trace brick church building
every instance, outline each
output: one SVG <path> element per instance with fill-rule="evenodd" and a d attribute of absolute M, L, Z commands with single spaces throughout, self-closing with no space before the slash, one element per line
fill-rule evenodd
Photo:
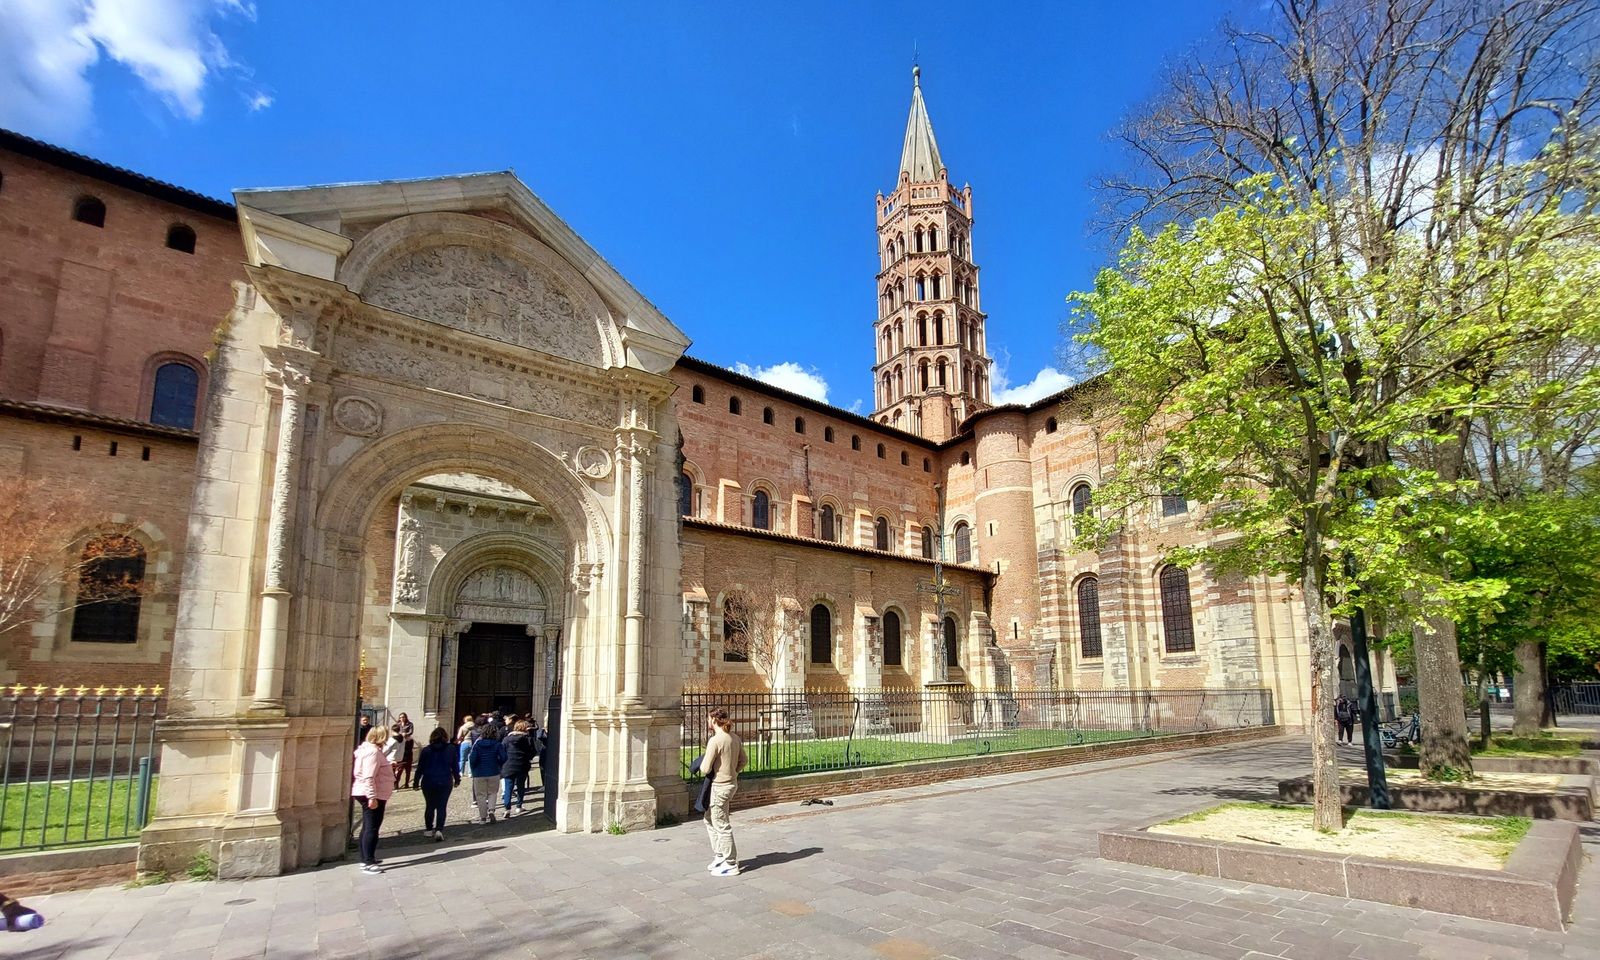
<path fill-rule="evenodd" d="M 687 337 L 511 174 L 237 192 L 230 204 L 15 134 L 0 132 L 0 470 L 67 486 L 90 483 L 106 514 L 83 523 L 125 523 L 139 544 L 144 591 L 110 617 L 67 602 L 0 640 L 0 684 L 171 686 L 151 863 L 212 843 L 226 874 L 270 873 L 316 862 L 342 843 L 339 775 L 357 695 L 418 720 L 419 730 L 492 706 L 541 715 L 564 693 L 561 828 L 579 830 L 650 819 L 678 779 L 676 699 L 682 690 L 903 689 L 950 681 L 981 689 L 1270 688 L 1280 723 L 1304 725 L 1310 669 L 1293 590 L 1267 578 L 1224 579 L 1164 563 L 1163 551 L 1208 535 L 1195 520 L 1205 506 L 1169 492 L 1099 551 L 1076 548 L 1072 534 L 1107 466 L 1108 397 L 1094 380 L 1026 405 L 995 404 L 975 242 L 975 190 L 952 185 L 916 76 L 895 183 L 876 199 L 876 299 L 862 301 L 861 361 L 871 360 L 875 409 L 863 417 L 684 355 Z"/>

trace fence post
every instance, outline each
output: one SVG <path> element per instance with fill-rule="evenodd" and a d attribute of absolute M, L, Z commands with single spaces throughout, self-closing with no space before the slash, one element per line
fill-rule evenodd
<path fill-rule="evenodd" d="M 150 790 L 152 781 L 151 764 L 151 759 L 147 756 L 139 759 L 138 774 L 138 792 L 136 805 L 138 827 L 141 831 L 148 822 L 148 813 Z"/>

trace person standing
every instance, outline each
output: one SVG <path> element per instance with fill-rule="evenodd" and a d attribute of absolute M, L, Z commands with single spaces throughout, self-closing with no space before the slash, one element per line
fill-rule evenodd
<path fill-rule="evenodd" d="M 392 731 L 399 744 L 398 758 L 395 767 L 397 786 L 404 788 L 412 788 L 412 772 L 414 760 L 414 726 L 405 712 L 401 712 L 398 717 Z"/>
<path fill-rule="evenodd" d="M 513 724 L 512 731 L 504 740 L 505 760 L 501 769 L 502 787 L 502 804 L 506 819 L 525 813 L 523 804 L 527 786 L 528 774 L 533 762 L 535 751 L 534 742 L 529 734 L 529 724 L 524 720 L 518 720 Z M 515 809 L 513 813 L 513 795 L 515 795 Z"/>
<path fill-rule="evenodd" d="M 746 766 L 747 760 L 742 741 L 733 731 L 733 723 L 726 709 L 716 708 L 710 712 L 708 722 L 711 733 L 699 770 L 712 781 L 704 817 L 714 856 L 707 869 L 715 876 L 731 876 L 739 874 L 740 870 L 730 816 L 730 806 L 738 787 L 738 776 Z"/>
<path fill-rule="evenodd" d="M 1355 718 L 1355 706 L 1353 701 L 1348 697 L 1341 695 L 1336 700 L 1334 707 L 1334 715 L 1338 728 L 1336 741 L 1348 744 L 1353 743 L 1353 726 Z"/>
<path fill-rule="evenodd" d="M 370 716 L 362 712 L 358 718 L 354 742 L 354 747 L 359 748 L 366 739 L 368 734 L 372 728 L 372 722 Z"/>
<path fill-rule="evenodd" d="M 478 823 L 494 823 L 493 806 L 501 778 L 501 770 L 505 762 L 505 749 L 494 727 L 486 725 L 465 749 L 465 765 L 472 778 L 472 796 L 478 812 Z"/>
<path fill-rule="evenodd" d="M 382 747 L 390 739 L 390 731 L 382 726 L 376 726 L 369 731 L 365 742 L 354 751 L 351 796 L 362 806 L 362 827 L 360 841 L 361 871 L 367 874 L 381 873 L 380 862 L 376 855 L 385 806 L 394 789 L 394 771 Z"/>
<path fill-rule="evenodd" d="M 446 814 L 449 797 L 454 787 L 460 784 L 458 765 L 457 748 L 450 743 L 448 733 L 443 727 L 437 727 L 430 736 L 430 743 L 420 751 L 416 766 L 416 782 L 424 797 L 425 811 L 424 817 L 425 825 L 424 835 L 436 841 L 443 841 L 442 828 Z"/>
<path fill-rule="evenodd" d="M 457 743 L 467 743 L 471 737 L 472 732 L 476 725 L 473 714 L 469 714 L 464 715 L 462 723 L 458 729 L 455 739 Z"/>

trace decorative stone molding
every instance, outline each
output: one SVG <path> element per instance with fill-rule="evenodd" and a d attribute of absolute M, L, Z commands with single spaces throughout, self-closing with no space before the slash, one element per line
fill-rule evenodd
<path fill-rule="evenodd" d="M 416 604 L 421 600 L 421 552 L 420 539 L 421 525 L 414 517 L 406 516 L 400 522 L 399 529 L 396 574 L 396 598 L 399 603 Z"/>
<path fill-rule="evenodd" d="M 345 396 L 336 401 L 333 408 L 333 417 L 335 424 L 343 431 L 354 436 L 376 436 L 381 429 L 383 418 L 383 411 L 380 405 L 374 401 L 361 396 Z"/>
<path fill-rule="evenodd" d="M 575 473 L 592 481 L 604 480 L 611 475 L 613 467 L 612 458 L 606 450 L 593 446 L 586 445 L 579 448 L 569 464 Z"/>

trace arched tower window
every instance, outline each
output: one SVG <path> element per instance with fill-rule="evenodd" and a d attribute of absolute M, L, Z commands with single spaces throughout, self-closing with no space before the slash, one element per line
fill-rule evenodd
<path fill-rule="evenodd" d="M 166 238 L 166 247 L 184 253 L 193 254 L 196 246 L 196 232 L 186 224 L 172 224 L 168 230 Z"/>
<path fill-rule="evenodd" d="M 824 504 L 820 512 L 820 527 L 821 539 L 828 541 L 836 541 L 836 518 L 832 505 Z"/>
<path fill-rule="evenodd" d="M 159 365 L 155 374 L 149 422 L 159 425 L 191 429 L 195 427 L 198 397 L 199 373 L 193 366 L 179 362 L 169 362 Z"/>
<path fill-rule="evenodd" d="M 916 252 L 923 252 L 924 248 L 924 233 L 921 227 L 917 227 L 914 232 L 914 248 Z"/>
<path fill-rule="evenodd" d="M 938 361 L 937 370 L 937 384 L 942 387 L 947 385 L 947 361 L 942 358 Z"/>
<path fill-rule="evenodd" d="M 693 506 L 694 484 L 688 473 L 684 472 L 679 475 L 679 510 L 681 516 L 693 516 Z"/>
<path fill-rule="evenodd" d="M 929 385 L 928 376 L 928 364 L 926 358 L 918 362 L 918 371 L 919 389 L 926 391 Z"/>
<path fill-rule="evenodd" d="M 942 274 L 935 272 L 931 278 L 931 286 L 932 298 L 935 300 L 943 299 L 943 282 Z"/>
<path fill-rule="evenodd" d="M 1071 509 L 1074 516 L 1080 516 L 1089 512 L 1092 506 L 1092 489 L 1087 482 L 1080 482 L 1073 487 L 1070 494 Z"/>
<path fill-rule="evenodd" d="M 924 276 L 919 275 L 915 280 L 915 299 L 920 302 L 926 300 L 926 293 L 927 291 L 926 280 Z"/>
<path fill-rule="evenodd" d="M 956 622 L 954 616 L 946 616 L 943 626 L 946 665 L 950 667 L 960 667 L 959 648 L 959 639 Z"/>
<path fill-rule="evenodd" d="M 890 535 L 888 522 L 886 518 L 878 517 L 874 525 L 874 544 L 877 550 L 887 551 L 890 549 Z"/>
<path fill-rule="evenodd" d="M 936 251 L 939 249 L 939 232 L 937 226 L 933 226 L 929 228 L 928 237 L 929 249 Z"/>
<path fill-rule="evenodd" d="M 902 627 L 900 618 L 897 612 L 891 610 L 885 612 L 882 620 L 884 661 L 884 666 L 901 666 L 903 662 L 902 641 Z"/>
<path fill-rule="evenodd" d="M 819 603 L 814 605 L 810 613 L 811 641 L 810 659 L 813 664 L 832 664 L 833 644 L 831 622 L 831 613 L 826 605 Z"/>
<path fill-rule="evenodd" d="M 73 208 L 72 216 L 75 221 L 87 224 L 98 228 L 103 227 L 106 214 L 105 203 L 98 198 L 91 196 L 83 196 L 76 201 Z"/>
<path fill-rule="evenodd" d="M 970 527 L 965 521 L 961 521 L 956 524 L 954 529 L 955 549 L 955 559 L 957 563 L 971 563 L 971 536 Z"/>
<path fill-rule="evenodd" d="M 1091 576 L 1083 579 L 1078 583 L 1077 592 L 1081 656 L 1087 659 L 1102 657 L 1103 650 L 1100 621 L 1098 586 L 1097 578 Z"/>
<path fill-rule="evenodd" d="M 1189 578 L 1186 569 L 1168 565 L 1162 569 L 1159 577 L 1160 597 L 1165 650 L 1169 653 L 1189 652 L 1195 650 L 1195 639 L 1191 607 Z"/>
<path fill-rule="evenodd" d="M 934 314 L 934 325 L 935 343 L 942 344 L 945 342 L 945 318 L 942 312 Z"/>
<path fill-rule="evenodd" d="M 934 536 L 931 528 L 925 526 L 921 528 L 920 535 L 921 554 L 924 559 L 934 559 Z"/>
<path fill-rule="evenodd" d="M 126 535 L 108 535 L 89 540 L 82 556 L 70 639 L 80 642 L 113 643 L 137 643 L 140 611 L 140 596 L 144 585 L 146 554 L 141 544 Z"/>
<path fill-rule="evenodd" d="M 918 345 L 923 346 L 928 345 L 928 332 L 927 319 L 926 315 L 919 315 L 917 318 Z"/>
<path fill-rule="evenodd" d="M 765 491 L 759 490 L 753 495 L 752 504 L 752 526 L 758 529 L 767 530 L 771 528 L 770 507 L 770 497 Z"/>

